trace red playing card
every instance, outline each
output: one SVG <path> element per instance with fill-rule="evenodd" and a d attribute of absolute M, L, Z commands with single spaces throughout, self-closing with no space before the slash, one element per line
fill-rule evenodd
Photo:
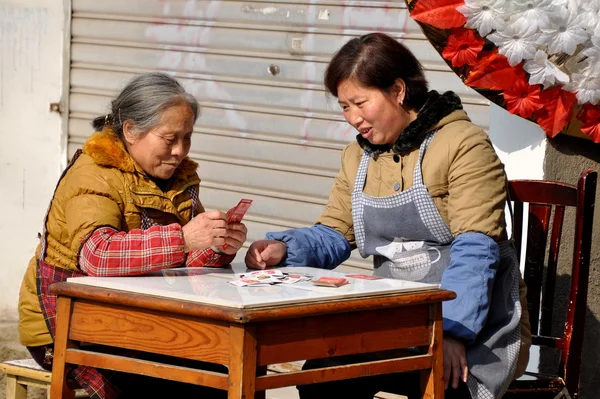
<path fill-rule="evenodd" d="M 313 286 L 314 285 L 320 286 L 335 287 L 339 287 L 349 283 L 348 279 L 343 278 L 333 277 L 320 277 L 320 278 L 312 281 Z"/>
<path fill-rule="evenodd" d="M 228 224 L 229 223 L 237 222 L 238 224 L 242 219 L 246 212 L 251 205 L 253 200 L 246 199 L 242 199 L 236 206 L 228 210 L 226 216 Z"/>
<path fill-rule="evenodd" d="M 249 207 L 251 206 L 253 200 L 247 199 L 242 199 L 236 206 L 228 210 L 226 215 L 227 223 L 240 223 Z M 224 244 L 221 248 L 225 249 L 230 245 Z"/>
<path fill-rule="evenodd" d="M 355 278 L 359 279 L 372 280 L 378 280 L 383 278 L 383 277 L 371 275 L 359 274 L 346 274 L 347 277 Z"/>

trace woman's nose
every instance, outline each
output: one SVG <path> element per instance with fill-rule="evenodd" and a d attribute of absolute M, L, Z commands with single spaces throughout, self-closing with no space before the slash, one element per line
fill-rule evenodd
<path fill-rule="evenodd" d="M 359 112 L 353 111 L 351 111 L 349 123 L 350 122 L 353 126 L 357 127 L 362 123 L 363 119 Z"/>
<path fill-rule="evenodd" d="M 180 141 L 173 145 L 171 152 L 172 156 L 182 156 L 184 152 L 184 144 Z"/>

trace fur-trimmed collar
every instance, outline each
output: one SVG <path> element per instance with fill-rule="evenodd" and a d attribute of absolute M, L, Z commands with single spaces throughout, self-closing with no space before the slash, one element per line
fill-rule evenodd
<path fill-rule="evenodd" d="M 418 148 L 425 138 L 426 134 L 435 128 L 439 121 L 456 110 L 460 110 L 463 108 L 459 96 L 450 90 L 440 95 L 437 91 L 431 90 L 428 99 L 419 111 L 416 119 L 407 126 L 397 139 L 393 146 L 387 145 L 375 145 L 371 143 L 358 134 L 356 138 L 359 145 L 366 151 L 373 154 L 373 158 L 377 159 L 378 155 L 391 150 L 400 155 L 406 155 L 416 148 Z"/>
<path fill-rule="evenodd" d="M 118 137 L 113 130 L 106 128 L 103 130 L 92 134 L 83 146 L 83 152 L 91 157 L 98 165 L 117 168 L 125 172 L 139 172 L 144 174 L 143 170 L 131 156 L 126 149 L 122 139 Z M 195 173 L 198 166 L 197 163 L 186 157 L 177 168 L 172 178 L 185 178 Z"/>

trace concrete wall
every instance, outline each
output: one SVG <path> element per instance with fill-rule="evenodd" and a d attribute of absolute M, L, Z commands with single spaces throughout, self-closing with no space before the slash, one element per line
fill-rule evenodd
<path fill-rule="evenodd" d="M 63 73 L 63 40 L 65 17 L 63 0 L 0 0 L 0 253 L 2 257 L 0 264 L 0 320 L 16 319 L 18 290 L 24 271 L 37 243 L 36 234 L 39 230 L 61 167 L 61 115 L 49 112 L 49 104 L 61 100 Z"/>
<path fill-rule="evenodd" d="M 600 337 L 600 249 L 599 241 L 600 235 L 600 186 L 596 194 L 596 206 L 594 220 L 589 283 L 588 304 L 583 353 L 583 366 L 581 382 L 581 398 L 597 398 L 600 385 L 600 351 L 599 347 Z M 581 172 L 590 168 L 600 171 L 600 144 L 595 144 L 590 141 L 560 135 L 555 139 L 549 140 L 546 150 L 544 169 L 544 175 L 546 179 L 562 181 L 571 184 L 576 184 Z M 566 305 L 566 297 L 569 293 L 570 269 L 573 247 L 573 234 L 563 235 L 564 246 L 561 250 L 557 283 L 557 302 Z M 567 226 L 573 226 L 573 213 L 569 213 L 566 219 Z M 563 328 L 563 323 L 559 320 L 554 324 L 554 328 L 559 329 Z M 565 311 L 564 306 L 559 306 L 556 310 L 562 315 Z"/>

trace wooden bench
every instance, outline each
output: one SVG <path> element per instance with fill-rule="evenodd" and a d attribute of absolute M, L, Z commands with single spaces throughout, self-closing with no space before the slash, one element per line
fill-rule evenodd
<path fill-rule="evenodd" d="M 27 399 L 27 390 L 29 386 L 42 388 L 47 390 L 49 398 L 51 379 L 51 373 L 40 366 L 32 359 L 20 359 L 18 360 L 11 360 L 0 363 L 0 371 L 6 374 L 7 379 L 6 384 L 6 399 Z M 89 396 L 81 389 L 75 389 L 75 398 L 85 398 Z"/>
<path fill-rule="evenodd" d="M 51 379 L 51 372 L 45 370 L 41 367 L 32 359 L 21 359 L 19 360 L 11 360 L 0 363 L 0 371 L 4 372 L 7 378 L 6 383 L 6 399 L 26 399 L 28 386 L 40 387 L 49 391 Z"/>

